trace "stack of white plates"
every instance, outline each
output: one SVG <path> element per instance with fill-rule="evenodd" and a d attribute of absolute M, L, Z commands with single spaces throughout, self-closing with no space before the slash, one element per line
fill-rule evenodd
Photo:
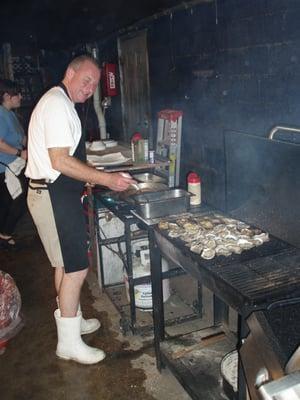
<path fill-rule="evenodd" d="M 104 140 L 104 143 L 107 148 L 114 147 L 118 145 L 118 142 L 114 140 Z"/>
<path fill-rule="evenodd" d="M 100 141 L 93 141 L 89 147 L 89 150 L 92 151 L 100 151 L 105 150 L 106 146 L 103 141 L 99 140 Z"/>

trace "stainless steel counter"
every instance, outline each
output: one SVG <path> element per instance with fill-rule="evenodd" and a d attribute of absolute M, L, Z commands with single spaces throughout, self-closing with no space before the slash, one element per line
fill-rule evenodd
<path fill-rule="evenodd" d="M 131 158 L 132 154 L 131 153 L 131 149 L 129 145 L 124 143 L 121 143 L 116 146 L 108 148 L 104 150 L 98 151 L 93 151 L 87 150 L 87 155 L 96 155 L 101 156 L 121 152 L 125 158 L 130 158 L 130 160 L 123 164 L 117 166 L 97 167 L 97 169 L 111 172 L 128 171 L 128 172 L 133 171 L 141 171 L 147 169 L 153 169 L 163 167 L 161 168 L 169 166 L 169 161 L 156 154 L 155 157 L 155 164 L 149 162 L 141 163 L 137 163 L 133 162 Z"/>

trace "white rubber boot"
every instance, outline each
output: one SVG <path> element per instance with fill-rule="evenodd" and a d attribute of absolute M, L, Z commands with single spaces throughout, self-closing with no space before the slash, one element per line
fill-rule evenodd
<path fill-rule="evenodd" d="M 56 322 L 58 338 L 58 342 L 56 351 L 56 355 L 60 358 L 67 360 L 73 360 L 79 363 L 84 364 L 93 364 L 97 363 L 101 361 L 105 358 L 105 353 L 100 349 L 94 348 L 87 345 L 82 341 L 80 332 L 81 322 L 82 317 L 81 312 L 78 312 L 76 317 L 69 318 L 61 317 L 59 308 L 54 313 L 54 315 Z"/>
<path fill-rule="evenodd" d="M 81 335 L 89 334 L 94 332 L 100 328 L 101 326 L 101 324 L 99 320 L 95 318 L 88 319 L 84 319 L 83 315 L 81 321 Z M 60 308 L 59 305 L 59 299 L 60 298 L 56 297 L 56 301 L 58 308 Z M 78 311 L 81 312 L 81 307 L 79 303 Z"/>
<path fill-rule="evenodd" d="M 81 323 L 81 335 L 93 333 L 94 332 L 100 328 L 101 324 L 99 320 L 95 318 L 88 319 L 84 319 L 82 316 Z M 81 307 L 79 303 L 78 312 L 81 312 Z"/>

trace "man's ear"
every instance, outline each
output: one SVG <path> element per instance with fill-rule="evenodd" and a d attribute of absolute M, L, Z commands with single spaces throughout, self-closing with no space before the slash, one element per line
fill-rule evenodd
<path fill-rule="evenodd" d="M 66 78 L 70 81 L 73 77 L 75 74 L 75 70 L 72 68 L 67 68 L 66 74 Z"/>

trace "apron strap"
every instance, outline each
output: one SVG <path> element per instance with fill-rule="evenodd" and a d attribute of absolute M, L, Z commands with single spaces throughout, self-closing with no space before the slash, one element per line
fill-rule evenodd
<path fill-rule="evenodd" d="M 69 99 L 72 101 L 70 97 L 66 87 L 63 82 L 61 82 L 56 86 L 58 86 L 63 89 L 63 90 Z"/>

